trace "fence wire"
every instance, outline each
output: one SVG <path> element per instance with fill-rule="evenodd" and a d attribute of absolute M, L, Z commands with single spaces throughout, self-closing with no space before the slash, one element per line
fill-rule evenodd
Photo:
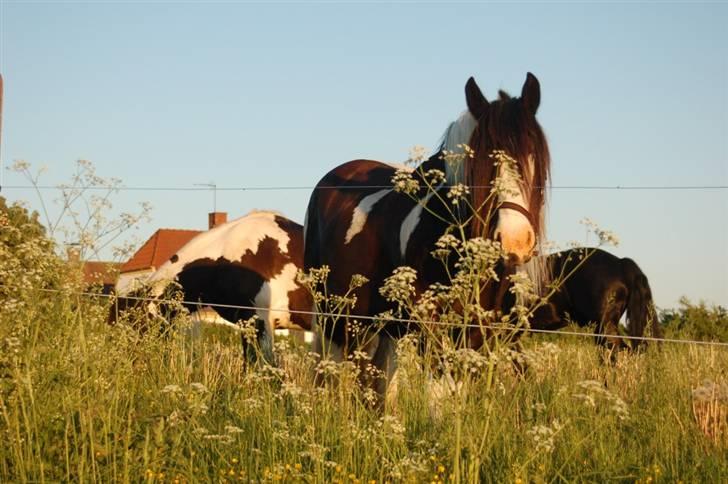
<path fill-rule="evenodd" d="M 136 296 L 121 296 L 82 291 L 69 291 L 58 289 L 37 288 L 42 292 L 114 299 L 134 300 L 143 302 L 172 303 L 203 307 L 235 309 L 258 311 L 274 311 L 305 315 L 362 320 L 379 321 L 385 323 L 392 322 L 410 324 L 420 324 L 449 327 L 487 329 L 525 333 L 534 333 L 596 338 L 616 338 L 637 341 L 682 344 L 690 344 L 717 347 L 728 347 L 728 342 L 707 341 L 670 338 L 661 338 L 645 336 L 615 335 L 610 335 L 563 330 L 551 330 L 520 327 L 507 327 L 503 325 L 489 324 L 455 323 L 431 320 L 420 320 L 391 317 L 380 317 L 365 315 L 333 313 L 320 311 L 313 311 L 297 310 L 286 308 L 274 308 L 250 305 L 238 305 L 179 300 Z"/>
<path fill-rule="evenodd" d="M 334 189 L 339 190 L 382 189 L 394 188 L 390 185 L 350 185 L 318 186 L 302 185 L 282 186 L 251 186 L 229 187 L 214 187 L 154 186 L 117 186 L 91 185 L 87 186 L 29 185 L 7 185 L 0 187 L 0 189 L 13 190 L 96 190 L 129 191 L 196 191 L 200 192 L 219 191 L 243 191 L 330 190 Z M 535 188 L 563 190 L 622 190 L 626 191 L 641 190 L 724 190 L 728 189 L 728 185 L 550 185 Z M 491 184 L 484 185 L 467 185 L 472 189 L 492 188 Z M 443 188 L 452 188 L 448 184 Z"/>

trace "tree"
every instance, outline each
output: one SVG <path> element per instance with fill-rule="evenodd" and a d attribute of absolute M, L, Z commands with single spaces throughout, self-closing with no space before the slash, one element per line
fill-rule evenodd
<path fill-rule="evenodd" d="M 21 305 L 30 303 L 34 290 L 57 286 L 60 280 L 63 264 L 56 252 L 54 242 L 46 236 L 46 230 L 40 222 L 38 212 L 30 212 L 20 203 L 7 204 L 4 198 L 0 196 L 0 305 L 3 311 L 12 311 Z"/>
<path fill-rule="evenodd" d="M 713 305 L 709 307 L 703 300 L 696 304 L 692 304 L 688 298 L 682 297 L 679 302 L 680 308 L 676 310 L 666 310 L 661 313 L 661 322 L 665 330 L 666 336 L 678 338 L 711 341 L 728 342 L 728 311 L 725 307 Z"/>

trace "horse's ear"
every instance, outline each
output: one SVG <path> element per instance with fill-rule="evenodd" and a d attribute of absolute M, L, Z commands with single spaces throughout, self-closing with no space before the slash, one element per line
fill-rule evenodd
<path fill-rule="evenodd" d="M 540 103 L 540 85 L 538 80 L 531 72 L 527 73 L 527 77 L 522 89 L 521 98 L 524 106 L 529 113 L 535 115 Z"/>
<path fill-rule="evenodd" d="M 485 97 L 476 83 L 473 77 L 470 77 L 467 82 L 465 87 L 466 101 L 468 109 L 477 120 L 487 113 L 489 104 Z"/>

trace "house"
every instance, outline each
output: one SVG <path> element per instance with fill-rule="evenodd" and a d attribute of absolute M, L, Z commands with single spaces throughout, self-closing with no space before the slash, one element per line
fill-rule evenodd
<path fill-rule="evenodd" d="M 84 261 L 82 269 L 83 271 L 83 280 L 87 286 L 101 286 L 101 294 L 112 294 L 115 289 L 115 285 L 122 263 L 99 261 Z"/>
<path fill-rule="evenodd" d="M 107 261 L 95 261 L 81 260 L 80 253 L 77 244 L 71 244 L 66 248 L 67 259 L 68 263 L 81 269 L 82 279 L 86 291 L 96 291 L 100 288 L 102 294 L 112 294 L 115 289 L 115 285 L 121 265 L 120 263 Z"/>

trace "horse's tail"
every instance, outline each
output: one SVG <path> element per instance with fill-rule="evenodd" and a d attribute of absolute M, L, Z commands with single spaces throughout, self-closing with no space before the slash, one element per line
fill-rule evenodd
<path fill-rule="evenodd" d="M 632 259 L 624 258 L 621 261 L 626 281 L 628 285 L 627 318 L 627 329 L 630 336 L 638 337 L 647 336 L 658 338 L 662 337 L 662 332 L 653 300 L 651 291 L 648 279 L 636 263 Z M 639 340 L 636 346 L 641 346 L 646 341 Z"/>

